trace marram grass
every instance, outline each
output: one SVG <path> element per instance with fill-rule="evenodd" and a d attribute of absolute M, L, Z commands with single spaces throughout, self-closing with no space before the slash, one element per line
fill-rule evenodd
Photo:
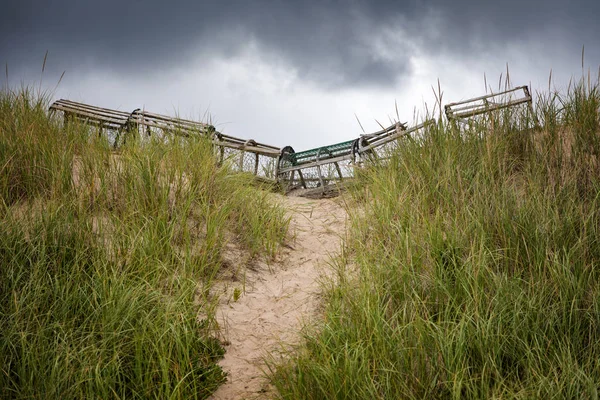
<path fill-rule="evenodd" d="M 303 346 L 286 361 L 271 365 L 273 382 L 284 399 L 381 399 L 598 398 L 600 386 L 600 84 L 581 81 L 563 94 L 540 95 L 535 110 L 540 126 L 532 129 L 533 116 L 526 114 L 493 120 L 463 131 L 443 121 L 432 127 L 421 138 L 400 140 L 396 153 L 385 165 L 363 171 L 353 197 L 355 206 L 364 212 L 351 212 L 351 237 L 337 263 L 339 280 L 329 285 L 325 319 L 320 325 L 306 328 Z"/>
<path fill-rule="evenodd" d="M 214 303 L 206 293 L 222 265 L 220 256 L 226 242 L 233 239 L 255 257 L 274 256 L 288 229 L 283 209 L 264 200 L 264 193 L 254 188 L 248 177 L 231 175 L 225 166 L 217 166 L 209 141 L 174 138 L 167 143 L 130 141 L 115 153 L 105 138 L 99 138 L 82 125 L 64 125 L 47 114 L 48 99 L 24 90 L 0 92 L 0 327 L 0 399 L 150 398 L 163 399 L 207 398 L 227 377 L 216 363 L 224 352 L 216 338 L 218 328 L 214 318 Z"/>

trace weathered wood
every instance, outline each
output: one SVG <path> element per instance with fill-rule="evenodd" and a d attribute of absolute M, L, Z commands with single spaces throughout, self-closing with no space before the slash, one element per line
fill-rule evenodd
<path fill-rule="evenodd" d="M 458 102 L 450 103 L 445 106 L 445 114 L 449 120 L 461 120 L 492 112 L 499 110 L 517 106 L 524 104 L 528 104 L 530 109 L 532 109 L 532 97 L 527 86 L 520 86 L 513 89 L 503 91 L 503 92 L 489 94 Z M 520 96 L 516 98 L 512 98 L 513 95 Z"/>
<path fill-rule="evenodd" d="M 325 187 L 324 179 L 323 178 L 321 169 L 320 164 L 318 167 L 317 165 L 318 180 L 321 187 Z"/>
<path fill-rule="evenodd" d="M 343 179 L 343 175 L 340 167 L 338 163 L 336 162 L 332 163 L 334 164 L 338 173 L 340 181 L 344 180 Z"/>
<path fill-rule="evenodd" d="M 78 108 L 94 110 L 101 112 L 114 113 L 129 115 L 129 113 L 121 111 L 111 109 L 103 108 L 100 107 L 87 104 L 75 102 L 70 100 L 64 99 L 62 99 L 57 101 L 53 104 L 61 104 L 68 105 L 74 108 Z"/>
<path fill-rule="evenodd" d="M 105 130 L 117 131 L 117 139 L 123 132 L 134 132 L 147 134 L 192 136 L 197 135 L 209 137 L 218 150 L 218 162 L 223 163 L 226 158 L 231 160 L 232 166 L 240 171 L 251 172 L 262 179 L 275 180 L 288 190 L 301 187 L 311 193 L 334 193 L 332 186 L 338 186 L 348 177 L 353 176 L 354 172 L 352 168 L 342 170 L 341 163 L 348 161 L 348 165 L 361 165 L 366 162 L 384 162 L 388 159 L 389 151 L 400 138 L 413 135 L 433 124 L 434 120 L 430 119 L 409 128 L 406 123 L 396 122 L 385 128 L 368 134 L 361 135 L 356 139 L 296 153 L 292 147 L 288 146 L 282 148 L 220 133 L 211 125 L 186 119 L 176 118 L 137 109 L 130 113 L 102 108 L 60 99 L 49 108 L 53 111 L 62 111 L 66 122 L 71 119 L 76 119 L 88 124 L 99 127 L 99 135 Z M 526 85 L 517 88 L 446 105 L 445 110 L 448 119 L 460 120 L 510 107 L 526 104 L 531 108 L 532 98 Z M 262 162 L 269 168 L 260 168 Z M 327 176 L 324 175 L 322 168 L 326 168 Z M 245 156 L 250 157 L 246 166 Z M 271 162 L 274 168 L 269 167 Z"/>
<path fill-rule="evenodd" d="M 325 159 L 299 165 L 282 168 L 279 171 L 280 174 L 283 174 L 292 171 L 313 168 L 324 165 L 344 161 L 352 161 L 352 155 L 348 155 L 342 156 L 329 159 Z"/>
<path fill-rule="evenodd" d="M 364 161 L 381 160 L 385 158 L 379 158 L 375 150 L 403 136 L 413 134 L 433 123 L 433 120 L 428 120 L 407 130 L 406 124 L 397 123 L 374 133 L 362 135 L 357 139 L 298 153 L 293 152 L 290 147 L 286 148 L 288 152 L 280 157 L 277 169 L 278 180 L 285 182 L 284 187 L 295 189 L 302 187 L 309 190 L 315 196 L 319 187 L 321 193 L 329 193 L 334 182 L 336 187 L 346 180 L 344 178 L 353 176 L 353 170 L 347 170 L 346 175 L 339 164 L 346 161 L 352 165 L 356 165 L 357 157 Z M 322 168 L 329 165 L 335 170 L 330 170 L 331 176 L 324 176 Z M 301 176 L 300 182 L 296 181 L 296 171 Z"/>
<path fill-rule="evenodd" d="M 226 141 L 218 140 L 213 140 L 213 144 L 215 145 L 242 151 L 246 151 L 255 153 L 269 157 L 275 158 L 279 156 L 279 152 L 271 149 L 253 146 L 247 146 L 235 144 Z"/>
<path fill-rule="evenodd" d="M 396 122 L 396 123 L 390 126 L 379 131 L 368 134 L 364 134 L 360 137 L 367 138 L 373 138 L 379 136 L 381 136 L 387 134 L 392 131 L 405 130 L 406 130 L 407 127 L 405 123 Z"/>
<path fill-rule="evenodd" d="M 307 188 L 306 181 L 306 180 L 303 175 L 301 170 L 296 171 L 298 172 L 300 179 L 302 187 L 305 189 Z"/>
<path fill-rule="evenodd" d="M 243 139 L 219 133 L 212 125 L 180 118 L 175 118 L 139 109 L 129 113 L 121 111 L 108 109 L 62 99 L 53 103 L 50 107 L 50 112 L 62 112 L 66 123 L 74 118 L 88 125 L 99 127 L 99 135 L 108 130 L 115 132 L 114 141 L 116 147 L 122 135 L 127 132 L 133 132 L 139 135 L 151 135 L 155 133 L 162 135 L 175 135 L 187 137 L 198 135 L 210 137 L 214 146 L 219 147 L 219 164 L 225 160 L 225 149 L 230 149 L 229 152 L 238 153 L 234 156 L 239 158 L 237 166 L 240 171 L 244 171 L 244 157 L 246 153 L 253 153 L 253 167 L 249 172 L 253 172 L 256 176 L 269 170 L 273 173 L 273 168 L 260 168 L 261 163 L 276 162 L 280 155 L 281 149 L 277 147 L 257 142 L 251 139 Z M 276 175 L 261 177 L 275 182 Z"/>
<path fill-rule="evenodd" d="M 489 95 L 484 95 L 477 97 L 457 102 L 449 103 L 444 107 L 450 107 L 459 104 L 464 104 L 469 102 L 481 100 L 486 99 L 497 96 L 501 96 L 509 93 L 516 92 L 520 90 L 524 90 L 525 94 L 529 97 L 529 89 L 527 85 L 521 86 L 506 90 L 501 92 L 488 94 Z"/>
<path fill-rule="evenodd" d="M 239 163 L 238 168 L 241 171 L 245 170 L 244 169 L 244 159 L 245 151 L 242 151 L 239 156 L 238 165 Z"/>
<path fill-rule="evenodd" d="M 110 110 L 73 102 L 66 100 L 59 100 L 50 106 L 50 111 L 62 111 L 67 119 L 70 117 L 85 121 L 85 119 L 91 119 L 98 125 L 115 125 L 111 128 L 117 128 L 125 123 L 130 115 L 130 113 L 113 110 Z"/>
<path fill-rule="evenodd" d="M 360 153 L 364 153 L 368 151 L 384 145 L 397 139 L 404 136 L 407 136 L 432 124 L 436 121 L 430 119 L 407 130 L 395 131 L 394 133 L 387 136 L 378 138 L 378 140 L 370 143 L 370 144 L 360 149 Z"/>
<path fill-rule="evenodd" d="M 322 176 L 321 165 L 322 164 L 317 164 L 317 166 L 316 166 L 321 187 L 325 187 L 325 184 Z M 323 149 L 319 149 L 316 156 L 316 162 L 318 163 L 320 160 L 321 150 Z"/>
<path fill-rule="evenodd" d="M 68 118 L 76 117 L 80 119 L 84 119 L 81 117 L 85 117 L 101 124 L 114 124 L 119 126 L 126 122 L 126 117 L 121 119 L 114 116 L 100 116 L 87 111 L 80 110 L 74 111 L 65 107 L 59 106 L 52 109 L 65 112 Z"/>

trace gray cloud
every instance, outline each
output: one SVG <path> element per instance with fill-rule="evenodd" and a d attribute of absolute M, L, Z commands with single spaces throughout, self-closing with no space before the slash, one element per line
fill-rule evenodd
<path fill-rule="evenodd" d="M 37 62 L 47 49 L 55 60 L 66 68 L 83 65 L 91 68 L 106 67 L 130 73 L 139 72 L 181 64 L 199 54 L 210 59 L 236 56 L 251 39 L 258 42 L 262 48 L 284 59 L 297 68 L 300 77 L 334 87 L 347 84 L 376 84 L 394 80 L 397 75 L 407 71 L 407 65 L 398 65 L 392 68 L 368 47 L 376 22 L 359 12 L 360 6 L 329 3 L 320 3 L 316 6 L 290 2 L 233 2 L 225 6 L 208 2 L 187 2 L 180 5 L 161 1 L 133 2 L 108 1 L 91 3 L 69 0 L 60 2 L 20 2 L 9 5 L 9 12 L 0 17 L 3 32 L 0 41 L 0 52 L 10 64 L 21 66 Z"/>
<path fill-rule="evenodd" d="M 425 3 L 418 1 L 328 1 L 310 2 L 286 0 L 280 1 L 201 1 L 169 2 L 156 0 L 84 2 L 79 0 L 35 1 L 9 0 L 0 17 L 0 58 L 15 70 L 38 69 L 44 53 L 48 50 L 53 61 L 50 65 L 57 70 L 107 68 L 125 74 L 144 73 L 183 64 L 199 55 L 209 60 L 236 57 L 250 41 L 256 42 L 263 51 L 287 63 L 297 70 L 298 77 L 326 88 L 394 85 L 413 72 L 409 60 L 415 46 L 432 53 L 445 52 L 462 56 L 468 56 L 532 36 L 544 41 L 544 30 L 551 29 L 579 47 L 586 43 L 595 58 L 593 45 L 600 35 L 600 28 L 595 19 L 600 13 L 600 1 L 525 1 L 481 2 L 462 0 L 450 2 L 438 0 Z"/>

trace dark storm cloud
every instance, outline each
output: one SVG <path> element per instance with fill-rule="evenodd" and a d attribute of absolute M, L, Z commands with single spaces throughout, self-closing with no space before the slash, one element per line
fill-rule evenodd
<path fill-rule="evenodd" d="M 391 85 L 411 73 L 409 59 L 414 45 L 430 52 L 446 52 L 462 55 L 468 55 L 532 35 L 544 39 L 542 32 L 547 29 L 557 32 L 578 47 L 584 44 L 595 46 L 600 33 L 596 19 L 600 13 L 600 4 L 597 0 L 579 1 L 518 1 L 486 2 L 459 0 L 453 1 L 404 1 L 369 2 L 353 1 L 317 1 L 312 3 L 293 1 L 199 1 L 171 2 L 162 0 L 132 1 L 109 0 L 88 2 L 79 0 L 29 1 L 9 0 L 0 17 L 0 61 L 7 62 L 12 69 L 38 68 L 47 49 L 50 54 L 50 66 L 68 71 L 75 68 L 107 68 L 124 74 L 139 73 L 182 65 L 193 57 L 201 56 L 208 60 L 235 57 L 250 43 L 255 43 L 265 55 L 292 65 L 301 78 L 314 82 L 322 87 L 343 87 L 349 85 Z"/>
<path fill-rule="evenodd" d="M 389 59 L 383 59 L 368 45 L 380 22 L 363 13 L 363 6 L 322 2 L 317 5 L 289 2 L 230 2 L 227 6 L 217 2 L 190 2 L 176 4 L 163 1 L 130 2 L 122 3 L 118 1 L 86 2 L 68 0 L 52 2 L 21 2 L 10 5 L 9 12 L 0 16 L 0 25 L 3 31 L 0 41 L 0 53 L 12 64 L 22 65 L 40 60 L 47 49 L 54 59 L 67 66 L 81 64 L 91 67 L 107 67 L 119 70 L 135 71 L 180 65 L 195 55 L 205 57 L 209 61 L 214 58 L 235 57 L 249 41 L 255 41 L 264 51 L 293 64 L 300 76 L 327 86 L 336 86 L 348 84 L 388 83 L 407 70 L 406 60 L 392 65 Z"/>

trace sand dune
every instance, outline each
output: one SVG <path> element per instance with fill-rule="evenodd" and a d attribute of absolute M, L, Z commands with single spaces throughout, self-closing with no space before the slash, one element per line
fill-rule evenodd
<path fill-rule="evenodd" d="M 244 399 L 273 397 L 273 391 L 265 377 L 264 357 L 270 355 L 277 356 L 281 349 L 297 342 L 299 338 L 298 333 L 304 322 L 317 317 L 320 304 L 320 291 L 319 278 L 328 272 L 328 263 L 331 256 L 335 256 L 339 251 L 346 224 L 346 214 L 338 199 L 315 200 L 297 197 L 276 196 L 276 201 L 281 201 L 291 214 L 290 239 L 277 261 L 269 265 L 262 263 L 245 272 L 245 291 L 235 302 L 232 295 L 235 285 L 226 285 L 221 288 L 226 292 L 216 313 L 227 343 L 225 358 L 219 363 L 228 374 L 228 381 L 214 394 L 213 399 Z"/>

